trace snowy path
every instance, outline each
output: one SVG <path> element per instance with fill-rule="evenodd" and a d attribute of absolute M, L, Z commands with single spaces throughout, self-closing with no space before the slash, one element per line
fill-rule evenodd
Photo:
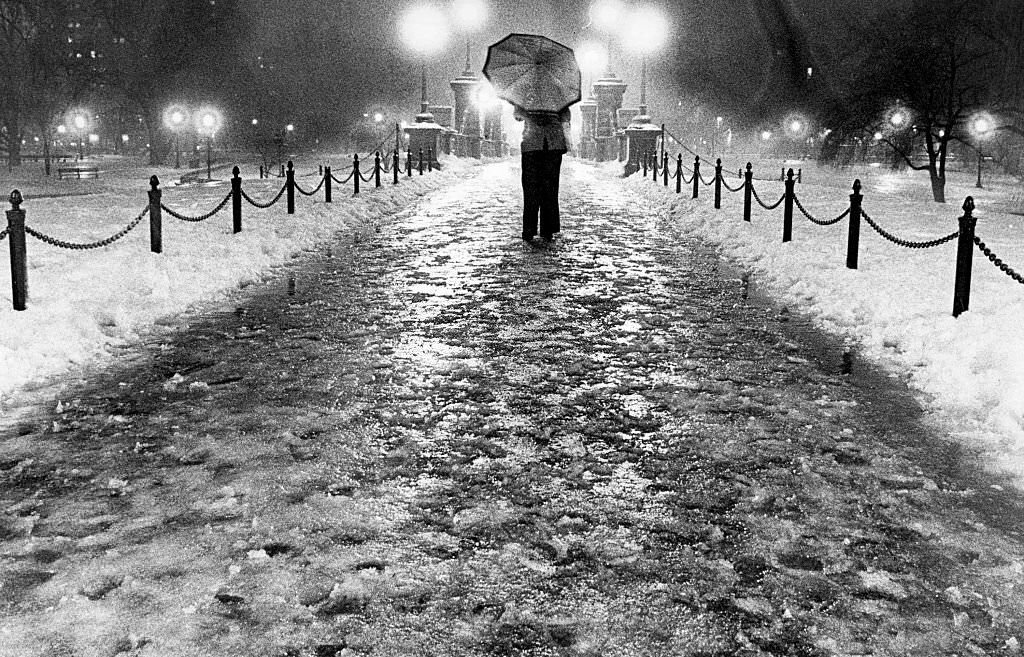
<path fill-rule="evenodd" d="M 348 234 L 298 260 L 278 281 L 242 292 L 221 312 L 202 317 L 147 352 L 126 354 L 123 366 L 97 375 L 95 387 L 67 392 L 59 407 L 3 438 L 0 510 L 0 655 L 335 655 L 454 655 L 1011 654 L 1024 639 L 1023 498 L 974 466 L 970 455 L 921 429 L 911 394 L 854 361 L 854 376 L 841 375 L 841 348 L 786 311 L 748 295 L 749 282 L 677 230 L 641 196 L 585 166 L 574 166 L 563 183 L 563 236 L 548 246 L 520 242 L 516 169 L 500 163 L 483 167 L 478 177 L 428 195 L 406 212 Z"/>

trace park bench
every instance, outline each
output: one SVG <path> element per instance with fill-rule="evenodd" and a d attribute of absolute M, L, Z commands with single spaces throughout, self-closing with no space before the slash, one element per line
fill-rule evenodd
<path fill-rule="evenodd" d="M 58 167 L 57 171 L 59 179 L 69 178 L 73 177 L 77 179 L 93 179 L 99 177 L 99 169 L 94 165 L 76 165 L 72 166 L 64 166 Z"/>

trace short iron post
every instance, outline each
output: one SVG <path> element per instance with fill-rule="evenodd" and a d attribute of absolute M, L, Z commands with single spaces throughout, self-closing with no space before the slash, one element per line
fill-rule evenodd
<path fill-rule="evenodd" d="M 381 162 L 380 151 L 375 152 L 374 167 L 375 187 L 381 187 Z"/>
<path fill-rule="evenodd" d="M 231 180 L 232 198 L 233 231 L 234 235 L 242 231 L 242 206 L 240 169 L 235 165 L 232 170 L 233 176 Z"/>
<path fill-rule="evenodd" d="M 645 151 L 641 156 L 642 166 L 642 174 L 645 179 L 648 174 L 649 167 L 648 166 L 648 155 Z"/>
<path fill-rule="evenodd" d="M 751 222 L 752 194 L 752 180 L 753 176 L 752 165 L 749 161 L 746 166 L 746 171 L 744 175 L 745 182 L 744 187 L 744 195 L 743 220 L 747 222 Z"/>
<path fill-rule="evenodd" d="M 419 148 L 418 153 L 418 172 L 421 177 L 424 173 L 424 153 L 422 148 Z"/>
<path fill-rule="evenodd" d="M 786 172 L 785 167 L 782 167 L 781 169 L 779 181 L 784 181 Z"/>
<path fill-rule="evenodd" d="M 699 190 L 700 176 L 699 172 L 700 164 L 700 157 L 695 155 L 693 171 L 692 188 L 692 198 L 696 200 L 699 196 Z"/>
<path fill-rule="evenodd" d="M 393 180 L 393 184 L 395 185 L 399 184 L 399 176 L 400 164 L 399 151 L 397 147 L 393 152 L 393 161 L 392 166 Z"/>
<path fill-rule="evenodd" d="M 151 188 L 148 192 L 149 202 L 149 215 L 150 231 L 151 253 L 162 253 L 162 225 L 161 202 L 162 192 L 158 187 L 160 182 L 155 174 L 150 179 Z"/>
<path fill-rule="evenodd" d="M 955 285 L 953 305 L 953 316 L 957 317 L 969 309 L 971 278 L 975 235 L 976 219 L 973 215 L 974 205 L 973 197 L 968 196 L 965 200 L 963 206 L 964 214 L 959 219 L 959 230 L 955 277 Z"/>
<path fill-rule="evenodd" d="M 433 152 L 432 147 L 428 146 L 427 153 L 427 168 L 428 172 L 432 172 L 433 170 L 434 155 Z"/>
<path fill-rule="evenodd" d="M 715 174 L 714 204 L 715 209 L 721 209 L 721 194 L 722 172 L 722 165 L 721 160 L 719 157 L 716 161 Z"/>
<path fill-rule="evenodd" d="M 17 311 L 22 311 L 26 309 L 27 292 L 27 264 L 25 230 L 25 211 L 20 208 L 23 198 L 19 190 L 15 189 L 11 193 L 9 199 L 12 208 L 6 212 L 11 266 L 13 309 Z"/>
<path fill-rule="evenodd" d="M 353 155 L 352 175 L 354 186 L 354 194 L 357 195 L 360 193 L 360 167 L 358 153 Z"/>
<path fill-rule="evenodd" d="M 802 184 L 802 168 L 798 168 L 797 173 L 797 182 Z"/>
<path fill-rule="evenodd" d="M 332 203 L 332 178 L 331 167 L 328 163 L 324 168 L 325 203 Z"/>
<path fill-rule="evenodd" d="M 669 157 L 667 152 L 662 152 L 662 166 L 663 186 L 668 187 L 669 173 Z"/>
<path fill-rule="evenodd" d="M 785 195 L 783 225 L 783 242 L 788 242 L 792 240 L 793 207 L 794 189 L 795 182 L 793 169 L 791 167 L 787 173 L 785 184 Z"/>
<path fill-rule="evenodd" d="M 659 173 L 659 157 L 657 151 L 650 153 L 651 161 L 652 179 L 657 185 Z"/>
<path fill-rule="evenodd" d="M 677 156 L 676 181 L 676 192 L 677 194 L 681 193 L 682 180 L 683 176 L 682 171 L 682 156 L 680 152 Z"/>
<path fill-rule="evenodd" d="M 323 174 L 323 165 L 321 164 L 319 165 L 318 166 L 318 175 L 322 176 Z"/>
<path fill-rule="evenodd" d="M 281 163 L 280 168 L 280 173 L 279 177 L 284 177 L 286 176 L 285 165 Z"/>
<path fill-rule="evenodd" d="M 290 159 L 287 163 L 286 182 L 287 210 L 287 214 L 294 214 L 295 210 L 295 188 L 293 163 Z"/>
<path fill-rule="evenodd" d="M 412 177 L 412 157 L 411 148 L 407 148 L 406 171 L 408 177 Z"/>
<path fill-rule="evenodd" d="M 259 165 L 259 179 L 263 180 L 264 176 L 264 169 L 263 165 Z"/>
<path fill-rule="evenodd" d="M 861 214 L 862 210 L 862 201 L 863 197 L 861 193 L 862 186 L 860 180 L 856 179 L 853 184 L 853 192 L 850 196 L 850 204 L 847 257 L 846 265 L 848 269 L 858 269 L 859 238 Z"/>

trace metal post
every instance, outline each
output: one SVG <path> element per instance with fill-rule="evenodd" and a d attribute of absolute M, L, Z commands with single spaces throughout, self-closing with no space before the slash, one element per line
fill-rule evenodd
<path fill-rule="evenodd" d="M 353 170 L 352 174 L 354 185 L 354 194 L 357 195 L 360 193 L 360 170 L 358 154 L 355 154 L 353 158 Z"/>
<path fill-rule="evenodd" d="M 850 208 L 848 234 L 848 238 L 847 261 L 846 266 L 850 269 L 858 269 L 858 263 L 859 239 L 862 200 L 861 190 L 862 186 L 860 180 L 858 179 L 853 182 L 853 192 L 850 196 Z"/>
<path fill-rule="evenodd" d="M 418 169 L 419 175 L 423 176 L 424 170 L 424 156 L 423 149 L 419 147 L 418 154 Z"/>
<path fill-rule="evenodd" d="M 212 142 L 212 134 L 208 136 L 207 145 L 207 179 L 212 181 L 211 164 Z"/>
<path fill-rule="evenodd" d="M 327 203 L 332 203 L 332 180 L 331 165 L 325 165 L 324 170 L 325 201 Z"/>
<path fill-rule="evenodd" d="M 955 285 L 953 305 L 953 316 L 957 317 L 969 309 L 970 292 L 976 220 L 973 216 L 974 202 L 973 197 L 968 196 L 965 200 L 963 205 L 964 215 L 959 218 L 959 232 L 955 276 Z"/>
<path fill-rule="evenodd" d="M 238 166 L 234 166 L 232 172 L 233 176 L 231 181 L 232 191 L 233 225 L 233 233 L 238 234 L 242 229 L 242 208 L 241 185 L 240 170 Z"/>
<path fill-rule="evenodd" d="M 393 178 L 393 184 L 395 185 L 399 184 L 399 176 L 400 164 L 399 151 L 397 146 L 393 153 L 393 164 L 392 168 Z"/>
<path fill-rule="evenodd" d="M 793 202 L 795 181 L 794 176 L 794 172 L 791 167 L 787 173 L 785 184 L 785 196 L 783 226 L 783 236 L 782 241 L 787 242 L 791 241 L 792 237 Z"/>
<path fill-rule="evenodd" d="M 407 176 L 412 178 L 412 157 L 411 148 L 407 148 L 407 153 L 406 166 Z"/>
<path fill-rule="evenodd" d="M 156 175 L 152 175 L 150 179 L 151 188 L 148 192 L 149 202 L 150 238 L 152 253 L 162 253 L 162 225 L 161 202 L 162 192 L 158 187 L 159 181 Z"/>
<path fill-rule="evenodd" d="M 722 165 L 721 160 L 719 157 L 716 161 L 715 173 L 714 204 L 715 209 L 720 209 L 721 205 L 721 194 L 722 172 Z"/>
<path fill-rule="evenodd" d="M 650 154 L 651 162 L 652 180 L 657 184 L 658 180 L 659 168 L 659 157 L 657 151 L 655 151 Z"/>
<path fill-rule="evenodd" d="M 663 186 L 668 187 L 669 171 L 669 157 L 667 153 L 663 151 L 662 156 L 662 164 Z"/>
<path fill-rule="evenodd" d="M 677 194 L 681 193 L 682 177 L 683 179 L 682 168 L 682 156 L 680 152 L 677 156 L 676 183 L 676 192 Z"/>
<path fill-rule="evenodd" d="M 427 163 L 428 171 L 433 171 L 434 154 L 433 153 L 432 147 L 428 146 L 427 153 Z"/>
<path fill-rule="evenodd" d="M 381 185 L 381 160 L 379 151 L 375 151 L 374 169 L 375 183 L 375 187 L 379 188 Z"/>
<path fill-rule="evenodd" d="M 692 195 L 693 200 L 699 198 L 699 188 L 700 178 L 699 174 L 700 160 L 699 156 L 695 156 L 694 163 L 692 185 L 693 188 Z"/>
<path fill-rule="evenodd" d="M 262 180 L 264 177 L 264 169 L 263 165 L 260 165 L 259 168 L 259 178 Z"/>
<path fill-rule="evenodd" d="M 802 184 L 802 168 L 798 168 L 797 173 L 797 182 Z"/>
<path fill-rule="evenodd" d="M 20 208 L 23 198 L 19 190 L 15 189 L 11 193 L 9 199 L 12 208 L 6 212 L 8 225 L 8 234 L 7 238 L 9 242 L 12 280 L 13 310 L 22 311 L 26 309 L 27 289 L 27 264 L 25 230 L 25 211 Z"/>
<path fill-rule="evenodd" d="M 978 163 L 977 168 L 977 173 L 976 188 L 983 189 L 982 180 L 982 175 L 983 157 L 982 152 L 979 147 L 977 150 Z"/>
<path fill-rule="evenodd" d="M 289 214 L 294 214 L 295 210 L 295 198 L 294 189 L 295 185 L 294 180 L 294 172 L 293 163 L 290 159 L 287 163 L 286 180 L 287 212 Z"/>
<path fill-rule="evenodd" d="M 752 181 L 753 176 L 752 165 L 749 161 L 746 166 L 744 193 L 744 200 L 743 217 L 744 221 L 749 222 L 751 221 Z"/>
<path fill-rule="evenodd" d="M 643 152 L 640 156 L 642 168 L 642 174 L 645 179 L 648 174 L 648 160 L 647 153 Z"/>

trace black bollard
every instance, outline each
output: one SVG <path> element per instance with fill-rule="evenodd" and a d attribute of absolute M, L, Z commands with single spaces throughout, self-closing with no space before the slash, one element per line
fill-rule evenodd
<path fill-rule="evenodd" d="M 861 183 L 858 178 L 853 184 L 853 192 L 850 196 L 850 207 L 848 233 L 848 240 L 847 259 L 846 266 L 850 269 L 858 269 L 859 236 L 862 204 Z"/>
<path fill-rule="evenodd" d="M 286 182 L 287 210 L 287 214 L 294 214 L 295 210 L 295 193 L 294 172 L 293 163 L 290 159 L 287 163 Z"/>
<path fill-rule="evenodd" d="M 150 238 L 152 253 L 162 253 L 162 225 L 161 202 L 162 191 L 158 187 L 159 181 L 156 175 L 152 175 L 150 179 L 151 188 L 148 192 L 149 202 Z"/>
<path fill-rule="evenodd" d="M 968 196 L 963 205 L 964 215 L 959 218 L 959 234 L 956 260 L 955 281 L 953 308 L 953 316 L 957 317 L 969 309 L 970 293 L 976 220 L 973 216 L 974 202 L 973 197 Z"/>
<path fill-rule="evenodd" d="M 783 225 L 783 242 L 788 242 L 792 240 L 792 230 L 794 187 L 795 182 L 793 169 L 789 168 L 785 182 L 785 195 Z"/>
<path fill-rule="evenodd" d="M 330 165 L 325 165 L 324 170 L 325 201 L 327 203 L 332 203 L 332 174 Z"/>
<path fill-rule="evenodd" d="M 751 221 L 752 182 L 753 175 L 752 170 L 752 165 L 749 161 L 746 166 L 744 192 L 744 200 L 743 217 L 744 221 L 749 222 Z"/>
<path fill-rule="evenodd" d="M 240 168 L 234 165 L 232 172 L 233 176 L 231 181 L 232 193 L 233 232 L 236 234 L 242 231 L 242 206 Z"/>
<path fill-rule="evenodd" d="M 352 176 L 354 183 L 354 194 L 357 195 L 360 193 L 360 170 L 358 154 L 355 154 L 353 158 L 353 171 Z"/>
<path fill-rule="evenodd" d="M 700 177 L 699 172 L 700 164 L 700 160 L 699 156 L 695 156 L 693 171 L 692 188 L 693 186 L 692 195 L 693 200 L 699 198 L 699 191 Z"/>
<path fill-rule="evenodd" d="M 720 209 L 721 205 L 721 194 L 722 172 L 722 165 L 721 160 L 719 157 L 716 161 L 715 174 L 714 201 L 714 205 L 715 209 Z"/>
<path fill-rule="evenodd" d="M 8 231 L 7 239 L 9 243 L 12 280 L 12 290 L 13 310 L 22 311 L 26 310 L 27 290 L 27 263 L 25 229 L 25 211 L 20 208 L 23 198 L 19 190 L 14 189 L 9 198 L 11 209 L 7 211 Z"/>
<path fill-rule="evenodd" d="M 681 193 L 682 177 L 683 179 L 682 168 L 682 157 L 681 153 L 677 155 L 676 182 L 676 192 L 677 194 Z"/>

